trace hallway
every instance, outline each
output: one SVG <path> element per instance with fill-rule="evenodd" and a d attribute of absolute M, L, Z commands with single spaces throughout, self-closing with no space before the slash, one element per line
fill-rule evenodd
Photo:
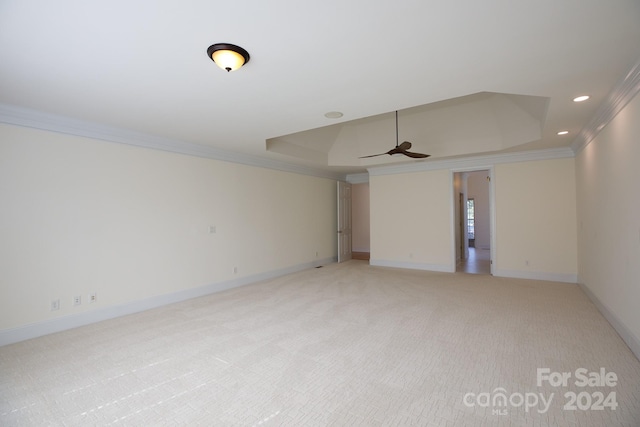
<path fill-rule="evenodd" d="M 459 261 L 456 267 L 456 272 L 460 272 L 474 274 L 491 274 L 490 251 L 489 249 L 478 249 L 471 247 L 469 249 L 469 255 L 468 259 Z"/>

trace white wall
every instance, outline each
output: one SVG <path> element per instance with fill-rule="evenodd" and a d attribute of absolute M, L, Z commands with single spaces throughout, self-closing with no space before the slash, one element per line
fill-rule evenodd
<path fill-rule="evenodd" d="M 573 158 L 558 159 L 495 165 L 496 240 L 495 257 L 496 267 L 494 274 L 502 276 L 534 278 L 572 282 L 577 282 L 577 248 L 575 170 Z"/>
<path fill-rule="evenodd" d="M 370 204 L 369 183 L 352 184 L 352 249 L 356 252 L 370 252 Z"/>
<path fill-rule="evenodd" d="M 496 224 L 496 247 L 494 251 L 494 275 L 569 282 L 577 282 L 577 257 L 575 171 L 573 158 L 556 159 L 494 164 Z M 371 264 L 442 271 L 455 271 L 456 252 L 452 246 L 456 243 L 454 206 L 457 195 L 451 170 L 444 169 L 412 173 L 374 174 L 370 177 L 371 209 Z"/>
<path fill-rule="evenodd" d="M 188 290 L 290 268 L 336 257 L 336 198 L 335 181 L 106 142 L 85 138 L 0 124 L 0 331 L 66 316 Z M 61 310 L 50 312 L 50 301 L 60 297 Z M 74 308 L 71 303 L 74 295 L 83 295 L 83 305 Z M 98 302 L 88 305 L 87 294 L 97 292 Z M 209 226 L 216 226 L 215 234 L 209 234 Z"/>
<path fill-rule="evenodd" d="M 475 214 L 475 247 L 481 249 L 490 249 L 490 207 L 489 182 L 487 178 L 489 175 L 489 171 L 476 171 L 467 173 L 467 198 L 474 198 Z"/>
<path fill-rule="evenodd" d="M 448 170 L 376 176 L 370 176 L 371 228 L 371 265 L 388 265 L 442 271 L 455 271 L 455 265 L 452 259 L 452 247 L 454 240 L 451 227 L 453 219 L 452 200 L 453 183 Z"/>
<path fill-rule="evenodd" d="M 638 307 L 640 299 L 640 98 L 636 96 L 597 136 L 593 141 L 577 154 L 576 162 L 578 222 L 579 280 L 599 305 L 603 312 L 636 354 L 640 358 L 640 311 Z"/>

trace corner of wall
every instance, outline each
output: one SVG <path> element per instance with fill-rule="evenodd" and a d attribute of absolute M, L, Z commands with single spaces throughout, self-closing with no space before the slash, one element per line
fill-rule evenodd
<path fill-rule="evenodd" d="M 579 281 L 578 284 L 579 286 L 597 308 L 600 312 L 611 325 L 633 353 L 640 361 L 640 338 L 635 335 L 616 315 L 613 311 L 608 308 L 603 302 L 599 300 L 593 292 L 583 282 Z"/>

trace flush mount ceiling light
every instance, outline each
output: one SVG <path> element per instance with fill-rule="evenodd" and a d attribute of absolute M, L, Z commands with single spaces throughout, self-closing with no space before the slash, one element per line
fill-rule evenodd
<path fill-rule="evenodd" d="M 565 130 L 557 132 L 557 135 L 565 135 L 569 133 L 569 131 Z"/>
<path fill-rule="evenodd" d="M 210 46 L 207 50 L 207 56 L 211 59 L 221 68 L 227 71 L 227 72 L 237 70 L 250 60 L 250 55 L 246 50 L 236 45 L 225 43 L 218 43 Z"/>
<path fill-rule="evenodd" d="M 587 95 L 582 95 L 584 96 L 579 96 L 573 99 L 574 102 L 582 102 L 588 100 L 590 97 Z"/>
<path fill-rule="evenodd" d="M 326 118 L 335 119 L 343 117 L 343 113 L 338 111 L 331 111 L 324 114 L 324 115 Z"/>

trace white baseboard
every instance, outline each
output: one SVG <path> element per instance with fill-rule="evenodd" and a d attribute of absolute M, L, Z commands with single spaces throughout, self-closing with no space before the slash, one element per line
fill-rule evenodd
<path fill-rule="evenodd" d="M 352 252 L 366 253 L 370 253 L 370 248 L 354 248 L 356 247 L 352 248 Z"/>
<path fill-rule="evenodd" d="M 574 284 L 578 282 L 577 274 L 554 273 L 530 271 L 510 270 L 495 269 L 493 273 L 494 276 L 502 277 L 515 278 L 550 281 L 569 283 Z"/>
<path fill-rule="evenodd" d="M 413 263 L 409 262 L 393 261 L 377 259 L 371 259 L 369 263 L 373 266 L 389 267 L 398 268 L 421 270 L 441 272 L 455 272 L 455 266 L 436 264 Z"/>
<path fill-rule="evenodd" d="M 57 318 L 8 329 L 0 330 L 0 346 L 6 345 L 98 322 L 159 307 L 186 300 L 274 278 L 337 261 L 337 257 L 324 259 L 263 273 L 208 285 L 192 289 L 185 290 L 118 305 L 111 306 L 76 314 L 68 315 Z"/>
<path fill-rule="evenodd" d="M 605 304 L 600 301 L 590 289 L 584 284 L 579 282 L 578 284 L 582 290 L 589 298 L 620 336 L 637 358 L 640 360 L 640 340 Z"/>
<path fill-rule="evenodd" d="M 576 284 L 578 279 L 576 274 L 566 274 L 539 272 L 522 271 L 512 270 L 495 270 L 493 274 L 495 276 L 514 278 L 562 282 Z M 370 265 L 375 266 L 389 267 L 411 269 L 432 271 L 441 272 L 455 272 L 455 266 L 436 264 L 413 263 L 407 262 L 383 260 L 379 259 L 370 259 Z"/>

